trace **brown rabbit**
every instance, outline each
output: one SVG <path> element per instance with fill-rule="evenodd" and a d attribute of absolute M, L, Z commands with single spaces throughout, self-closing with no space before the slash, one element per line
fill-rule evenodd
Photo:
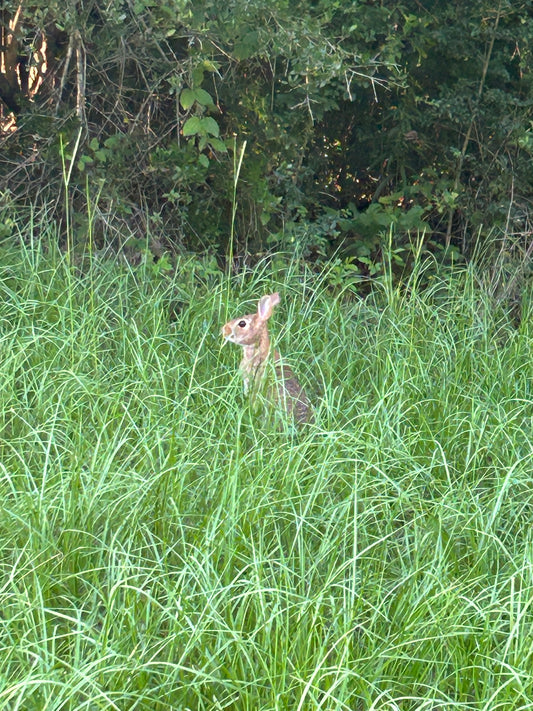
<path fill-rule="evenodd" d="M 281 301 L 278 293 L 263 296 L 259 301 L 257 313 L 243 316 L 227 322 L 222 329 L 222 334 L 225 339 L 243 347 L 243 358 L 239 366 L 244 378 L 244 391 L 252 397 L 261 389 L 268 375 L 267 370 L 270 353 L 270 342 L 267 324 L 275 306 Z M 311 406 L 304 390 L 297 380 L 290 368 L 282 363 L 278 352 L 274 350 L 273 359 L 275 371 L 275 385 L 267 388 L 267 398 L 272 399 L 299 423 L 309 421 L 312 416 Z"/>

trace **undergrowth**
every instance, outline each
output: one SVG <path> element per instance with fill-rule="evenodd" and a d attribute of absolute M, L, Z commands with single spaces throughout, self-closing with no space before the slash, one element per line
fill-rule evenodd
<path fill-rule="evenodd" d="M 266 264 L 232 281 L 184 257 L 171 275 L 92 258 L 83 268 L 34 244 L 3 252 L 0 263 L 0 477 L 1 509 L 0 709 L 27 711 L 213 709 L 350 709 L 524 709 L 533 708 L 533 446 L 533 345 L 528 300 L 519 326 L 481 290 L 473 270 L 449 274 L 420 291 L 415 275 L 406 289 L 395 289 L 385 281 L 366 299 L 329 290 L 327 274 L 315 275 L 290 266 L 276 277 Z M 279 289 L 283 300 L 272 321 L 277 345 L 307 388 L 315 407 L 315 422 L 301 430 L 266 431 L 246 406 L 236 368 L 241 355 L 233 345 L 221 349 L 220 327 L 226 319 L 254 308 L 259 295 Z"/>

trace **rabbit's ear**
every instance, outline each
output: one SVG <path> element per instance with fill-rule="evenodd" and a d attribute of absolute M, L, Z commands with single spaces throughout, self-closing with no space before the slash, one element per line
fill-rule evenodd
<path fill-rule="evenodd" d="M 258 304 L 258 315 L 262 321 L 268 320 L 272 314 L 273 308 L 280 302 L 280 298 L 279 293 L 275 293 L 270 295 L 266 295 L 261 298 Z"/>

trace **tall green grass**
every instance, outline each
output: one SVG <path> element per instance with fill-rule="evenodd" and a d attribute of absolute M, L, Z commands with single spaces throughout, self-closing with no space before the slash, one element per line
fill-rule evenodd
<path fill-rule="evenodd" d="M 241 709 L 245 710 L 378 709 L 533 709 L 533 339 L 528 304 L 519 328 L 479 290 L 473 270 L 447 276 L 421 291 L 415 275 L 405 290 L 386 283 L 366 300 L 328 293 L 327 279 L 292 268 L 272 274 L 267 263 L 231 283 L 197 260 L 183 259 L 172 276 L 97 259 L 78 267 L 34 244 L 2 252 L 0 266 L 0 530 L 2 570 L 0 590 L 0 708 L 19 711 Z M 311 394 L 317 421 L 298 433 L 287 427 L 266 432 L 242 399 L 237 347 L 221 348 L 220 327 L 227 318 L 254 307 L 259 295 L 277 288 L 283 300 L 273 320 L 278 346 Z"/>

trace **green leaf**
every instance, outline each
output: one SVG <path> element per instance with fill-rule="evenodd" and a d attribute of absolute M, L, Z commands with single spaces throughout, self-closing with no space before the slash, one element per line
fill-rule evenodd
<path fill-rule="evenodd" d="M 112 149 L 117 148 L 120 144 L 120 140 L 121 140 L 119 136 L 115 134 L 108 137 L 104 142 L 105 147 Z"/>
<path fill-rule="evenodd" d="M 186 136 L 197 135 L 195 134 L 203 133 L 202 128 L 201 118 L 199 117 L 193 116 L 186 121 L 183 127 L 183 135 Z"/>
<path fill-rule="evenodd" d="M 202 120 L 202 133 L 207 134 L 218 137 L 220 133 L 220 129 L 216 121 L 211 117 L 203 117 Z"/>
<path fill-rule="evenodd" d="M 194 90 L 194 96 L 196 100 L 200 105 L 205 106 L 213 106 L 213 100 L 210 94 L 203 89 L 199 88 Z"/>
<path fill-rule="evenodd" d="M 210 135 L 218 137 L 220 132 L 217 122 L 212 117 L 203 117 L 193 116 L 186 121 L 183 127 L 183 136 L 195 135 L 199 135 L 203 137 Z"/>
<path fill-rule="evenodd" d="M 220 63 L 209 60 L 204 60 L 202 65 L 205 70 L 210 72 L 214 72 L 218 70 L 220 66 Z"/>
<path fill-rule="evenodd" d="M 93 158 L 85 154 L 81 155 L 79 160 L 77 163 L 78 170 L 79 169 L 82 173 L 85 169 L 86 165 L 89 165 L 94 163 Z"/>
<path fill-rule="evenodd" d="M 242 38 L 239 38 L 235 43 L 233 55 L 239 60 L 243 60 L 251 57 L 257 52 L 259 45 L 258 41 L 259 35 L 258 31 L 254 30 L 245 34 Z"/>
<path fill-rule="evenodd" d="M 193 105 L 196 98 L 195 94 L 196 92 L 189 88 L 186 88 L 181 92 L 179 101 L 183 109 L 187 110 Z"/>
<path fill-rule="evenodd" d="M 89 147 L 92 151 L 94 151 L 98 150 L 99 146 L 99 142 L 97 138 L 95 137 L 94 136 L 90 142 Z"/>
<path fill-rule="evenodd" d="M 199 85 L 203 82 L 204 76 L 204 72 L 203 65 L 200 65 L 193 70 L 193 84 L 198 85 Z"/>
<path fill-rule="evenodd" d="M 221 139 L 217 138 L 212 138 L 208 141 L 210 145 L 214 150 L 222 152 L 227 152 L 227 148 L 225 144 Z"/>
<path fill-rule="evenodd" d="M 209 160 L 205 154 L 200 154 L 200 155 L 198 159 L 199 163 L 206 168 L 210 167 L 209 166 Z"/>

